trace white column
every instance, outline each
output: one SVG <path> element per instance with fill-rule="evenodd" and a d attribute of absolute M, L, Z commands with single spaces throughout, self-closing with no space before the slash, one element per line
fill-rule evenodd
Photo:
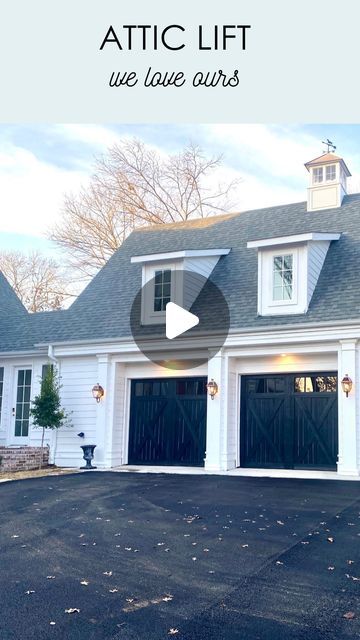
<path fill-rule="evenodd" d="M 98 363 L 97 382 L 103 387 L 105 392 L 104 396 L 97 405 L 96 422 L 96 440 L 95 444 L 97 445 L 95 452 L 94 464 L 99 467 L 105 467 L 110 466 L 108 457 L 109 455 L 108 446 L 109 436 L 108 431 L 111 426 L 108 419 L 109 409 L 111 407 L 113 395 L 111 387 L 111 363 L 109 354 L 97 356 Z"/>
<path fill-rule="evenodd" d="M 105 432 L 105 457 L 106 467 L 110 467 L 117 466 L 124 463 L 125 455 L 124 447 L 125 439 L 124 429 L 126 429 L 125 420 L 125 410 L 126 406 L 125 389 L 125 364 L 113 362 L 110 367 L 110 372 L 108 384 L 107 405 Z"/>
<path fill-rule="evenodd" d="M 211 471 L 217 471 L 226 469 L 226 462 L 224 458 L 223 451 L 224 444 L 223 431 L 226 427 L 226 414 L 227 392 L 226 358 L 220 352 L 208 361 L 208 382 L 212 379 L 219 385 L 219 390 L 213 400 L 208 394 L 207 405 L 206 449 L 205 464 L 205 469 Z"/>
<path fill-rule="evenodd" d="M 358 475 L 358 445 L 359 437 L 358 433 L 359 427 L 359 403 L 360 389 L 358 371 L 358 363 L 357 340 L 341 340 L 338 354 L 339 402 L 339 443 L 338 472 L 342 474 L 351 475 Z M 353 387 L 347 398 L 341 387 L 341 380 L 347 373 L 353 382 Z"/>

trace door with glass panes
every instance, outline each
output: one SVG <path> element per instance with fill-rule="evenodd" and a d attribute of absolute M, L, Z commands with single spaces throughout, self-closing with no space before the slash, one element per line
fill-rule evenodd
<path fill-rule="evenodd" d="M 11 438 L 12 444 L 27 444 L 29 436 L 30 410 L 31 389 L 32 379 L 32 372 L 31 368 L 16 368 L 14 374 L 14 390 L 15 390 L 12 408 L 12 431 Z"/>

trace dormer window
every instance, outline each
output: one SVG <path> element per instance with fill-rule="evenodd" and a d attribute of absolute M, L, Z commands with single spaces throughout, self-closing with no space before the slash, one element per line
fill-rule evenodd
<path fill-rule="evenodd" d="M 284 255 L 279 255 L 273 256 L 273 302 L 280 302 L 284 301 L 288 303 L 293 297 L 293 254 L 288 254 Z"/>
<path fill-rule="evenodd" d="M 141 324 L 145 325 L 152 324 L 166 324 L 166 305 L 171 302 L 190 309 L 201 290 L 205 279 L 209 277 L 221 257 L 227 255 L 230 249 L 212 249 L 182 250 L 163 253 L 140 255 L 131 257 L 131 264 L 142 264 Z M 185 287 L 183 273 L 184 271 L 202 275 L 201 279 L 191 278 L 191 285 Z"/>
<path fill-rule="evenodd" d="M 155 270 L 154 277 L 154 302 L 153 306 L 154 312 L 161 312 L 166 310 L 166 304 L 171 301 L 171 269 L 165 269 L 163 270 Z"/>
<path fill-rule="evenodd" d="M 246 243 L 249 249 L 257 248 L 258 252 L 258 315 L 268 315 L 273 316 L 306 313 L 309 305 L 331 241 L 339 240 L 340 234 L 335 233 L 309 233 L 256 240 Z"/>

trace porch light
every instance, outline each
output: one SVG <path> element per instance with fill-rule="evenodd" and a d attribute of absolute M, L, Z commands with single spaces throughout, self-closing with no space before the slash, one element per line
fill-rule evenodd
<path fill-rule="evenodd" d="M 99 403 L 101 399 L 104 395 L 104 390 L 102 386 L 98 383 L 94 385 L 92 389 L 92 394 L 97 403 Z"/>
<path fill-rule="evenodd" d="M 351 391 L 353 384 L 352 380 L 351 379 L 348 374 L 345 374 L 345 375 L 341 381 L 341 384 L 343 392 L 347 395 L 345 396 L 348 397 L 348 396 Z"/>
<path fill-rule="evenodd" d="M 213 400 L 215 396 L 218 392 L 218 386 L 214 379 L 211 379 L 207 384 L 206 386 L 210 397 Z"/>

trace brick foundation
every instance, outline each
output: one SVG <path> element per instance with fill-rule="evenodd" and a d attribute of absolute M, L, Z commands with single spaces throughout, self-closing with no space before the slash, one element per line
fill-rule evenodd
<path fill-rule="evenodd" d="M 39 468 L 41 460 L 41 447 L 35 447 L 22 446 L 18 447 L 10 447 L 0 446 L 0 472 L 13 471 L 18 471 L 31 470 Z M 49 448 L 45 446 L 42 452 L 42 466 L 44 467 L 48 465 L 49 461 Z"/>

